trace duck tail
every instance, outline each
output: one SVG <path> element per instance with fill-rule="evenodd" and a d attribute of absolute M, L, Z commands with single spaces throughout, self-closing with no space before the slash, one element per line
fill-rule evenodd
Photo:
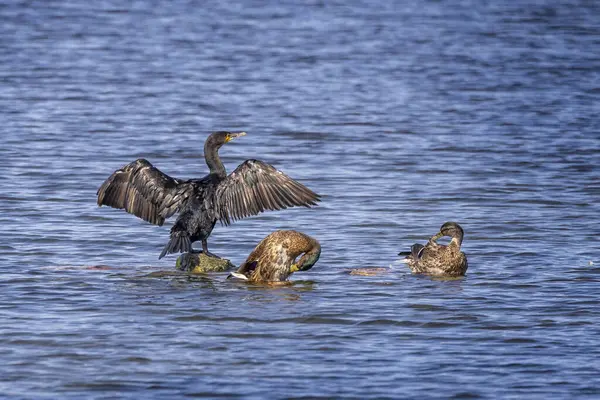
<path fill-rule="evenodd" d="M 419 260 L 422 254 L 422 252 L 425 247 L 424 245 L 420 244 L 413 244 L 411 247 L 411 254 L 414 260 Z"/>
<path fill-rule="evenodd" d="M 398 255 L 406 257 L 405 258 L 405 260 L 412 260 L 417 261 L 421 258 L 422 252 L 425 246 L 424 246 L 420 244 L 413 244 L 410 251 L 403 251 L 398 253 Z"/>
<path fill-rule="evenodd" d="M 184 232 L 172 232 L 171 237 L 169 241 L 165 246 L 160 254 L 159 259 L 163 258 L 166 254 L 192 252 L 192 243 L 189 236 Z"/>

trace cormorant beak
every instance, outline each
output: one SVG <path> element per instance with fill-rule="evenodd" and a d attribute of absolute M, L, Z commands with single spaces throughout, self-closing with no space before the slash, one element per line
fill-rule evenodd
<path fill-rule="evenodd" d="M 291 265 L 290 269 L 290 273 L 293 273 L 299 271 L 300 269 L 298 265 L 294 263 L 294 264 Z"/>
<path fill-rule="evenodd" d="M 232 133 L 228 135 L 226 139 L 226 143 L 238 137 L 245 136 L 246 134 L 246 132 L 240 132 L 238 133 Z"/>

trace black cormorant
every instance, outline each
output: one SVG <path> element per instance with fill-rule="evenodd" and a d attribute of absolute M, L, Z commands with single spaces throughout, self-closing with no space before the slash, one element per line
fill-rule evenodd
<path fill-rule="evenodd" d="M 233 221 L 269 210 L 279 210 L 294 206 L 313 206 L 320 200 L 320 196 L 267 163 L 257 160 L 245 160 L 228 176 L 218 154 L 219 147 L 235 138 L 245 135 L 245 132 L 235 133 L 222 131 L 213 133 L 205 140 L 204 155 L 210 173 L 201 179 L 182 180 L 170 177 L 159 170 L 145 159 L 139 159 L 115 171 L 99 188 L 97 194 L 97 202 L 99 206 L 105 205 L 115 208 L 122 209 L 155 225 L 162 225 L 166 219 L 179 212 L 178 218 L 171 229 L 170 238 L 160 255 L 159 259 L 169 253 L 184 252 L 192 252 L 192 242 L 200 240 L 204 254 L 214 257 L 218 257 L 208 251 L 207 239 L 210 235 L 217 220 L 227 225 Z"/>

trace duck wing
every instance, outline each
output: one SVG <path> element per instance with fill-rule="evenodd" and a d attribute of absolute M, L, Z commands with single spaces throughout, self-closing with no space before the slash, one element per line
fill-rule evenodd
<path fill-rule="evenodd" d="M 218 218 L 223 224 L 228 225 L 233 221 L 261 213 L 266 210 L 279 210 L 295 206 L 303 206 L 307 207 L 314 206 L 320 200 L 320 196 L 267 163 L 257 160 L 246 160 L 221 182 L 217 188 L 216 195 L 216 200 L 218 212 Z"/>
<path fill-rule="evenodd" d="M 121 209 L 155 225 L 162 225 L 164 221 L 178 211 L 192 195 L 194 191 L 193 185 L 189 182 L 184 182 L 166 175 L 144 159 L 139 159 L 117 170 L 101 185 L 97 192 L 97 202 L 99 206 L 106 205 L 114 208 Z"/>
<path fill-rule="evenodd" d="M 405 256 L 407 257 L 405 258 L 411 259 L 417 261 L 420 259 L 426 247 L 426 246 L 423 245 L 418 243 L 416 243 L 411 246 L 411 250 L 409 251 L 402 251 L 398 253 L 398 255 Z"/>
<path fill-rule="evenodd" d="M 421 257 L 423 253 L 426 248 L 424 245 L 416 243 L 411 246 L 411 255 L 415 261 L 418 261 Z"/>

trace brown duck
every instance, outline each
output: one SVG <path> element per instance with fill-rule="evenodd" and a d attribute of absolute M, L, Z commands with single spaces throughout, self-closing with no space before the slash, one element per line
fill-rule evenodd
<path fill-rule="evenodd" d="M 272 233 L 263 239 L 256 247 L 237 271 L 233 272 L 230 276 L 253 282 L 283 282 L 293 273 L 299 271 L 307 271 L 316 263 L 320 256 L 321 247 L 318 241 L 303 233 L 291 230 L 281 230 Z M 302 254 L 298 261 L 295 259 Z"/>
<path fill-rule="evenodd" d="M 454 222 L 447 222 L 443 224 L 438 233 L 430 238 L 426 245 L 416 244 L 413 245 L 410 252 L 402 252 L 398 255 L 406 255 L 405 261 L 413 273 L 422 274 L 426 274 L 434 276 L 459 276 L 464 275 L 468 267 L 465 253 L 461 251 L 461 246 L 464 236 L 464 232 L 460 225 Z M 447 245 L 439 244 L 435 241 L 444 236 L 451 237 L 451 242 Z"/>

